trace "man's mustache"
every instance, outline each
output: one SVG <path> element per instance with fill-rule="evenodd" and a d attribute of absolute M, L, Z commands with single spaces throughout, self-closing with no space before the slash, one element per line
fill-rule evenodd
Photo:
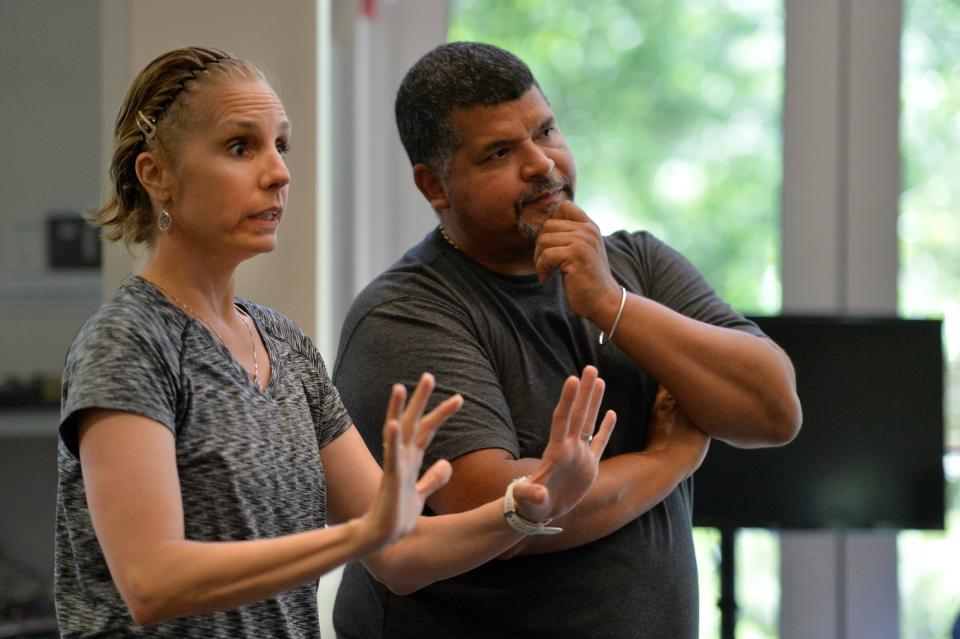
<path fill-rule="evenodd" d="M 569 199 L 573 200 L 573 194 L 572 187 L 568 179 L 557 180 L 555 179 L 546 179 L 535 184 L 529 192 L 521 196 L 515 203 L 515 213 L 518 219 L 522 209 L 529 204 L 545 194 L 559 189 L 566 193 Z"/>

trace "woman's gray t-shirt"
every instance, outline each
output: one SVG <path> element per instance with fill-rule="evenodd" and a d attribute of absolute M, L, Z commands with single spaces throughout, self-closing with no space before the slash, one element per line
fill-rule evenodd
<path fill-rule="evenodd" d="M 238 297 L 237 304 L 253 318 L 269 354 L 272 376 L 263 392 L 211 331 L 176 307 L 145 279 L 133 276 L 84 324 L 69 351 L 63 376 L 59 455 L 59 483 L 56 530 L 55 595 L 60 628 L 63 637 L 122 636 L 178 637 L 318 637 L 315 584 L 306 584 L 267 600 L 234 610 L 185 618 L 147 628 L 136 626 L 112 581 L 90 519 L 78 455 L 77 416 L 83 409 L 98 408 L 123 411 L 145 416 L 167 427 L 174 434 L 187 540 L 226 541 L 275 537 L 324 527 L 326 491 L 319 450 L 350 427 L 350 419 L 314 345 L 293 322 L 274 311 Z"/>

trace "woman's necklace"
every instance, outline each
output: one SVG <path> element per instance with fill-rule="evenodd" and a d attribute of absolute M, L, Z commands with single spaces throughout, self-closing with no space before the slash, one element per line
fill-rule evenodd
<path fill-rule="evenodd" d="M 201 315 L 184 302 L 171 293 L 154 282 L 150 282 L 155 286 L 165 295 L 172 300 L 184 310 L 187 314 L 203 324 L 212 331 L 223 344 L 226 345 L 223 337 L 215 327 Z M 253 355 L 254 369 L 253 381 L 259 389 L 260 385 L 258 359 L 253 332 L 248 322 L 248 316 L 243 312 L 234 303 L 234 307 L 241 321 L 247 330 L 250 339 L 251 351 Z"/>

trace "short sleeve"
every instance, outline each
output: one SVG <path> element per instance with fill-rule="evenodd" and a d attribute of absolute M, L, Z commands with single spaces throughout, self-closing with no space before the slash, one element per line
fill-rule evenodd
<path fill-rule="evenodd" d="M 96 408 L 129 412 L 155 420 L 175 433 L 178 376 L 177 351 L 166 334 L 154 326 L 155 321 L 138 308 L 119 305 L 104 306 L 82 327 L 69 350 L 62 379 L 60 436 L 70 453 L 78 458 L 77 417 L 83 409 Z"/>
<path fill-rule="evenodd" d="M 316 358 L 320 380 L 320 402 L 318 423 L 319 427 L 317 435 L 319 447 L 322 448 L 334 440 L 349 428 L 352 423 L 351 417 L 343 403 L 340 394 L 327 373 L 326 367 L 317 351 Z"/>
<path fill-rule="evenodd" d="M 631 234 L 621 233 L 610 236 L 614 244 L 634 253 L 633 258 L 635 263 L 640 265 L 641 293 L 653 300 L 684 315 L 705 323 L 744 331 L 759 336 L 764 336 L 763 332 L 752 322 L 717 295 L 700 271 L 690 261 L 677 251 L 647 232 Z"/>
<path fill-rule="evenodd" d="M 462 310 L 430 298 L 404 297 L 379 304 L 355 319 L 349 317 L 342 337 L 334 375 L 334 380 L 367 445 L 378 461 L 382 462 L 382 426 L 392 383 L 402 383 L 411 391 L 424 371 L 432 373 L 436 380 L 436 389 L 429 403 L 429 409 L 458 392 L 464 397 L 464 405 L 438 431 L 425 456 L 424 466 L 428 467 L 438 459 L 452 459 L 480 449 L 499 448 L 519 457 L 519 446 L 507 403 L 491 359 L 478 340 L 469 318 Z"/>

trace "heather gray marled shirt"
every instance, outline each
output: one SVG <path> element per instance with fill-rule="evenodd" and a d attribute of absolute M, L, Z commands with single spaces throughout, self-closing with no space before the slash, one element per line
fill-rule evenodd
<path fill-rule="evenodd" d="M 112 581 L 90 519 L 78 456 L 76 416 L 80 410 L 94 407 L 124 411 L 148 417 L 167 427 L 176 439 L 176 460 L 182 494 L 186 539 L 216 541 L 268 538 L 325 526 L 325 484 L 318 451 L 346 430 L 351 422 L 313 344 L 293 322 L 274 311 L 238 297 L 237 304 L 253 318 L 270 354 L 271 378 L 265 390 L 259 391 L 240 364 L 211 332 L 171 303 L 149 282 L 134 275 L 83 325 L 69 352 L 63 377 L 59 454 L 59 483 L 56 530 L 55 594 L 61 633 L 65 637 L 201 637 L 205 638 L 319 637 L 314 583 L 304 585 L 267 600 L 231 611 L 188 617 L 148 628 L 136 627 Z"/>

